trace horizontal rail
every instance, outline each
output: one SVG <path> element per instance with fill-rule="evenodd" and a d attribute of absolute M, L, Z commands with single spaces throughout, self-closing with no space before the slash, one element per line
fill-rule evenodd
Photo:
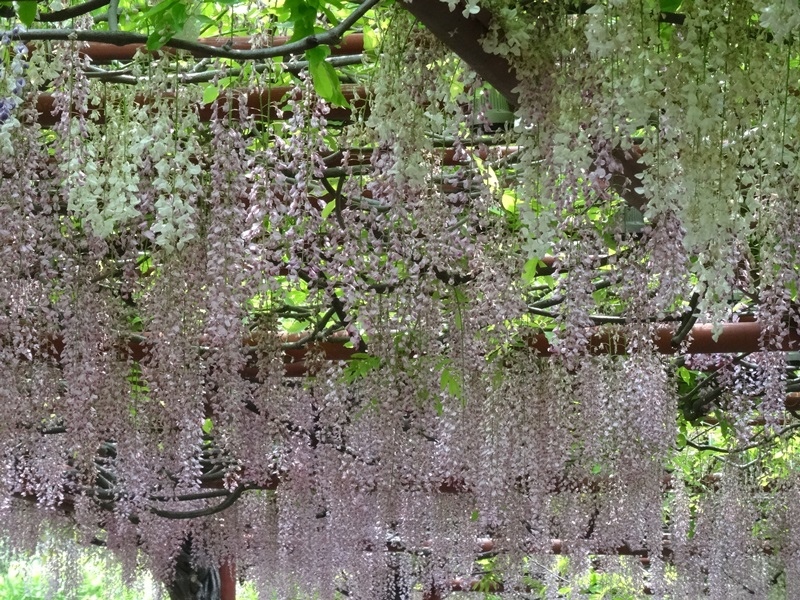
<path fill-rule="evenodd" d="M 691 331 L 682 354 L 727 354 L 762 351 L 761 340 L 763 328 L 757 321 L 722 324 L 718 337 L 714 337 L 714 327 L 709 324 L 696 325 Z M 286 376 L 298 378 L 307 374 L 305 356 L 312 350 L 323 355 L 328 361 L 349 361 L 358 350 L 347 346 L 348 336 L 338 335 L 323 341 L 315 341 L 304 348 L 289 348 L 284 350 Z M 595 355 L 624 355 L 629 353 L 627 340 L 616 331 L 605 328 L 599 328 L 590 339 L 588 353 Z M 157 342 L 149 342 L 146 333 L 127 343 L 127 349 L 122 341 L 118 350 L 134 361 L 143 361 L 149 354 L 149 348 Z M 665 325 L 659 328 L 653 340 L 654 348 L 662 354 L 676 354 L 679 350 L 672 346 L 673 327 Z M 527 344 L 542 357 L 554 356 L 558 354 L 543 333 L 530 337 Z M 766 347 L 767 351 L 790 351 L 800 349 L 800 337 L 797 330 L 792 330 L 790 334 L 781 339 L 780 343 Z M 48 340 L 49 354 L 59 361 L 64 348 L 63 337 L 58 336 Z M 258 369 L 253 358 L 240 373 L 245 379 L 258 380 Z M 256 338 L 245 338 L 242 348 L 251 349 L 259 345 Z M 297 341 L 301 336 L 286 336 L 286 342 Z M 202 337 L 197 352 L 203 352 Z"/>
<path fill-rule="evenodd" d="M 287 86 L 279 86 L 256 91 L 249 91 L 244 104 L 249 114 L 264 120 L 283 120 L 291 114 L 282 109 L 284 101 L 295 89 Z M 348 108 L 331 106 L 327 119 L 338 121 L 349 121 L 352 116 L 352 110 L 366 108 L 366 90 L 360 87 L 350 86 L 343 86 L 342 93 L 353 108 Z M 54 97 L 50 94 L 40 94 L 37 99 L 38 123 L 44 127 L 51 127 L 57 123 L 61 116 L 59 112 L 55 112 Z M 215 102 L 201 105 L 198 111 L 198 115 L 201 121 L 207 122 L 211 120 L 215 103 L 221 108 L 229 102 L 223 93 Z M 237 92 L 231 100 L 231 117 L 238 120 L 240 104 Z M 154 98 L 140 94 L 136 98 L 136 102 L 141 105 L 153 104 Z M 89 111 L 98 111 L 97 122 L 104 123 L 103 107 L 90 105 Z"/>

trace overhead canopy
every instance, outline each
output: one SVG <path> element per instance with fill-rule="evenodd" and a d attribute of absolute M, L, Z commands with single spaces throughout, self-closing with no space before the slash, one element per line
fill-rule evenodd
<path fill-rule="evenodd" d="M 360 597 L 407 596 L 418 585 L 431 600 L 448 591 L 474 587 L 475 557 L 497 589 L 557 592 L 572 580 L 553 554 L 590 554 L 647 556 L 649 570 L 615 559 L 627 587 L 681 597 L 763 596 L 796 574 L 791 507 L 795 501 L 798 370 L 798 139 L 797 40 L 800 16 L 792 3 L 682 2 L 422 1 L 403 3 L 300 0 L 136 3 L 90 2 L 5 5 L 0 78 L 0 369 L 0 448 L 10 532 L 16 519 L 34 529 L 57 514 L 77 526 L 82 540 L 112 549 L 131 566 L 139 549 L 162 580 L 200 565 L 210 573 L 234 565 L 261 580 L 262 589 Z"/>

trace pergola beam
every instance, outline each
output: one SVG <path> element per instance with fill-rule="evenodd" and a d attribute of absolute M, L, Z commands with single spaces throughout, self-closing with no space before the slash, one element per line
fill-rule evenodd
<path fill-rule="evenodd" d="M 675 327 L 670 325 L 660 325 L 651 341 L 660 354 L 723 354 L 750 353 L 762 351 L 790 351 L 800 349 L 800 332 L 795 328 L 791 328 L 787 334 L 776 340 L 762 324 L 756 321 L 719 324 L 699 324 L 694 326 L 687 337 L 685 347 L 674 346 L 672 341 L 675 334 Z M 587 350 L 592 354 L 624 355 L 636 351 L 625 336 L 613 328 L 598 328 L 590 338 Z M 529 344 L 541 354 L 548 356 L 555 353 L 549 341 L 542 333 L 531 338 Z"/>
<path fill-rule="evenodd" d="M 724 354 L 747 353 L 763 351 L 792 351 L 800 349 L 800 331 L 792 329 L 778 340 L 772 340 L 768 335 L 765 339 L 767 345 L 762 347 L 762 335 L 766 333 L 761 323 L 755 321 L 722 324 L 715 337 L 715 326 L 708 324 L 697 325 L 691 330 L 683 349 L 672 346 L 674 327 L 665 325 L 658 328 L 652 342 L 656 350 L 662 354 Z M 307 374 L 305 358 L 309 351 L 321 352 L 328 361 L 348 361 L 360 350 L 345 346 L 350 338 L 340 334 L 324 340 L 314 341 L 301 348 L 288 348 L 284 351 L 286 375 L 290 377 L 301 377 Z M 586 352 L 591 355 L 625 355 L 638 350 L 629 346 L 629 341 L 616 329 L 598 328 L 591 338 Z M 123 344 L 118 348 L 134 361 L 146 360 L 151 346 L 146 334 L 127 344 L 127 350 Z M 530 336 L 527 344 L 543 358 L 559 354 L 551 345 L 544 333 Z M 64 349 L 64 338 L 59 336 L 48 341 L 49 353 L 58 361 Z M 254 359 L 242 370 L 241 375 L 248 380 L 258 380 L 259 372 Z M 257 339 L 243 339 L 243 348 L 253 348 L 257 346 Z M 287 336 L 286 341 L 290 343 L 297 340 L 300 336 Z"/>
<path fill-rule="evenodd" d="M 126 43 L 121 45 L 107 42 L 89 42 L 87 46 L 81 50 L 81 54 L 88 56 L 95 63 L 108 63 L 114 61 L 123 61 L 132 60 L 137 52 L 149 52 L 143 43 Z M 249 51 L 253 49 L 250 37 L 217 37 L 199 38 L 195 43 L 199 48 L 187 51 L 197 58 L 209 57 L 209 51 L 204 51 L 200 46 L 238 51 Z M 363 39 L 363 34 L 358 33 L 344 36 L 339 43 L 331 46 L 331 56 L 339 56 L 361 54 L 364 48 Z M 289 36 L 276 36 L 271 40 L 273 48 L 279 48 L 286 45 L 289 41 Z M 171 47 L 165 47 L 151 54 L 162 54 L 166 52 L 176 52 Z M 112 35 L 114 32 L 105 32 Z"/>
<path fill-rule="evenodd" d="M 255 91 L 251 91 L 247 94 L 245 104 L 249 114 L 254 115 L 263 120 L 275 120 L 288 117 L 287 111 L 281 111 L 284 100 L 292 92 L 293 88 L 286 86 L 278 86 Z M 37 99 L 38 123 L 44 127 L 51 127 L 60 121 L 61 114 L 54 111 L 54 97 L 50 94 L 40 94 Z M 343 95 L 353 108 L 360 109 L 367 107 L 366 100 L 367 93 L 363 88 L 352 86 L 345 86 L 342 90 Z M 213 103 L 201 105 L 198 111 L 198 115 L 201 121 L 207 122 L 211 120 L 215 103 L 220 109 L 228 103 L 224 93 Z M 327 119 L 341 121 L 349 121 L 352 116 L 352 108 L 331 106 Z M 238 94 L 234 94 L 230 102 L 231 106 L 231 117 L 235 119 L 239 118 L 239 103 Z M 136 98 L 136 102 L 141 105 L 153 104 L 153 98 L 140 94 Z M 96 121 L 102 123 L 104 118 L 100 107 L 90 106 L 90 110 L 100 112 Z"/>
<path fill-rule="evenodd" d="M 504 56 L 486 53 L 480 42 L 489 32 L 490 15 L 483 8 L 478 14 L 463 15 L 464 3 L 460 2 L 452 12 L 446 3 L 436 0 L 404 1 L 403 6 L 433 33 L 438 39 L 463 60 L 480 76 L 502 94 L 511 105 L 517 105 L 518 95 L 515 90 L 518 82 L 511 65 Z"/>

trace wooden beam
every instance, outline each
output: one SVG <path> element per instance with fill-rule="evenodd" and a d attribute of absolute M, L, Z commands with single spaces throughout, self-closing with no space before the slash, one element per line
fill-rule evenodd
<path fill-rule="evenodd" d="M 446 3 L 438 0 L 415 0 L 411 2 L 406 1 L 401 4 L 433 33 L 436 37 L 470 66 L 479 75 L 501 93 L 512 106 L 517 105 L 518 95 L 514 90 L 518 82 L 512 66 L 505 57 L 488 53 L 483 49 L 481 41 L 489 32 L 488 24 L 492 17 L 483 9 L 476 15 L 463 16 L 464 3 L 460 1 L 453 12 Z"/>
<path fill-rule="evenodd" d="M 285 100 L 294 88 L 286 86 L 280 86 L 259 90 L 252 90 L 247 93 L 246 104 L 249 114 L 255 115 L 257 119 L 268 120 L 281 120 L 289 117 L 289 112 L 279 110 L 285 104 Z M 51 127 L 57 123 L 61 117 L 60 113 L 54 111 L 54 99 L 52 94 L 46 93 L 38 95 L 37 100 L 38 123 L 44 127 Z M 366 98 L 367 93 L 364 88 L 353 86 L 344 86 L 342 92 L 347 101 L 358 110 L 367 110 Z M 327 116 L 328 120 L 345 121 L 350 121 L 352 117 L 352 112 L 350 108 L 331 106 L 330 112 Z M 200 120 L 206 122 L 210 120 L 213 112 L 213 103 L 203 105 L 199 108 L 198 115 Z M 232 98 L 232 118 L 238 118 L 239 112 L 239 105 L 238 94 Z M 136 102 L 141 105 L 153 103 L 153 98 L 141 94 L 136 97 Z M 223 105 L 228 102 L 223 96 L 214 102 Z M 100 106 L 89 106 L 90 110 L 101 110 Z M 99 114 L 97 122 L 103 123 L 103 115 Z"/>
<path fill-rule="evenodd" d="M 119 61 L 132 60 L 138 51 L 149 52 L 143 44 L 132 44 L 118 45 L 100 42 L 92 42 L 80 51 L 91 59 L 95 64 Z M 249 50 L 253 48 L 249 37 L 208 37 L 196 39 L 197 43 L 219 48 L 238 50 Z M 339 44 L 331 47 L 331 56 L 338 56 L 354 54 L 359 54 L 363 52 L 363 34 L 352 34 L 344 37 Z M 290 38 L 286 36 L 276 36 L 271 41 L 271 46 L 281 46 L 287 44 Z M 176 52 L 169 48 L 162 48 L 150 54 L 173 53 Z M 197 59 L 206 56 L 200 51 L 191 52 Z"/>
<path fill-rule="evenodd" d="M 761 345 L 762 325 L 756 321 L 723 324 L 716 339 L 714 327 L 709 324 L 696 325 L 690 333 L 684 354 L 728 354 L 762 351 Z M 358 350 L 344 345 L 350 340 L 348 336 L 340 334 L 322 341 L 315 341 L 301 348 L 291 348 L 284 351 L 285 374 L 289 377 L 301 377 L 307 375 L 306 356 L 310 350 L 321 353 L 328 361 L 349 361 Z M 589 342 L 588 355 L 624 355 L 629 353 L 628 340 L 616 330 L 604 327 L 596 329 Z M 146 333 L 126 345 L 122 340 L 116 349 L 130 359 L 137 361 L 147 360 L 151 344 Z M 676 354 L 680 351 L 671 345 L 674 327 L 665 325 L 658 328 L 653 340 L 657 352 L 664 354 Z M 795 328 L 779 341 L 767 347 L 767 351 L 792 351 L 800 349 L 800 332 Z M 528 339 L 528 345 L 544 358 L 557 354 L 544 334 L 535 334 Z M 44 343 L 45 352 L 59 362 L 64 348 L 63 336 L 54 336 Z M 242 370 L 241 376 L 249 380 L 258 381 L 259 374 L 254 355 Z M 254 348 L 258 342 L 253 338 L 243 339 L 243 347 Z M 301 336 L 293 335 L 285 338 L 287 342 L 296 341 Z M 795 396 L 790 403 L 793 408 L 799 401 Z M 198 342 L 203 345 L 202 339 Z"/>

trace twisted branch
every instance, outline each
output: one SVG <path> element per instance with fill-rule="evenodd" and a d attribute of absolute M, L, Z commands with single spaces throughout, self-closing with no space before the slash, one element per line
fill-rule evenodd
<path fill-rule="evenodd" d="M 41 22 L 56 22 L 63 21 L 87 14 L 93 11 L 109 4 L 112 0 L 89 0 L 87 2 L 56 11 L 40 13 L 37 16 L 36 21 Z M 5 6 L 0 9 L 0 17 L 7 18 L 12 18 L 16 17 L 16 11 L 11 6 Z"/>
<path fill-rule="evenodd" d="M 382 0 L 364 0 L 350 15 L 334 27 L 320 34 L 313 34 L 296 41 L 280 46 L 243 50 L 221 47 L 175 38 L 168 40 L 163 46 L 178 50 L 185 50 L 198 57 L 207 56 L 237 60 L 261 60 L 298 54 L 323 45 L 335 46 L 352 26 Z M 40 29 L 27 31 L 10 31 L 0 32 L 0 36 L 4 35 L 24 42 L 35 41 L 67 41 L 71 40 L 104 43 L 120 46 L 135 44 L 145 45 L 148 39 L 148 35 L 123 31 L 95 31 L 68 29 Z M 108 4 L 108 0 L 102 0 L 102 5 Z M 91 0 L 97 2 L 101 0 Z"/>
<path fill-rule="evenodd" d="M 137 77 L 132 75 L 129 67 L 111 70 L 98 67 L 90 66 L 86 74 L 88 78 L 98 79 L 104 82 L 134 85 L 148 81 L 146 77 Z M 184 84 L 207 83 L 218 77 L 237 77 L 241 75 L 243 69 L 210 69 L 205 71 L 182 73 L 171 76 Z M 334 67 L 348 66 L 363 63 L 363 55 L 332 56 L 325 60 Z M 292 61 L 282 64 L 283 71 L 296 74 L 307 68 L 309 64 L 307 61 Z M 256 73 L 262 73 L 275 68 L 275 64 L 270 62 L 254 65 L 252 70 Z"/>
<path fill-rule="evenodd" d="M 245 491 L 259 489 L 259 486 L 253 485 L 241 485 L 231 492 L 223 501 L 216 505 L 211 507 L 189 511 L 174 511 L 161 509 L 154 507 L 150 507 L 150 512 L 158 516 L 171 519 L 190 519 L 208 516 L 216 514 L 225 510 L 234 504 Z"/>

